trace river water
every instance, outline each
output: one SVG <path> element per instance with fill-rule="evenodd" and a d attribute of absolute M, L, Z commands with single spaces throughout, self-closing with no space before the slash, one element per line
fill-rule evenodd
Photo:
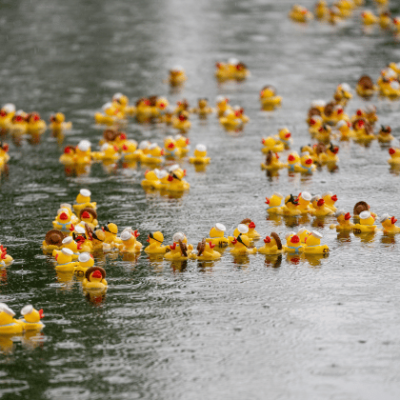
<path fill-rule="evenodd" d="M 144 252 L 137 260 L 127 261 L 116 255 L 95 260 L 107 270 L 108 289 L 104 302 L 94 303 L 85 298 L 79 282 L 59 282 L 50 259 L 42 254 L 40 246 L 61 202 L 72 202 L 82 186 L 89 189 L 97 202 L 100 222 L 115 221 L 120 227 L 131 226 L 143 233 L 139 239 L 144 243 L 149 231 L 162 230 L 169 244 L 174 231 L 185 231 L 190 242 L 196 244 L 217 221 L 225 224 L 230 232 L 244 217 L 252 218 L 263 236 L 274 230 L 282 234 L 297 227 L 290 221 L 268 221 L 263 198 L 277 191 L 287 194 L 307 190 L 314 194 L 331 190 L 337 194 L 339 207 L 350 212 L 357 201 L 365 199 L 379 216 L 386 212 L 399 216 L 399 175 L 388 170 L 388 153 L 375 142 L 369 147 L 341 142 L 339 168 L 331 173 L 325 167 L 309 177 L 289 176 L 285 169 L 273 178 L 261 170 L 260 139 L 286 124 L 293 132 L 295 150 L 311 141 L 304 121 L 310 102 L 317 98 L 329 100 L 337 84 L 346 81 L 354 87 L 359 77 L 365 73 L 377 78 L 381 69 L 390 61 L 400 62 L 400 46 L 391 35 L 378 29 L 365 33 L 356 17 L 335 27 L 313 21 L 307 26 L 295 24 L 286 17 L 293 1 L 250 0 L 241 2 L 204 0 L 132 1 L 1 0 L 0 5 L 0 104 L 10 102 L 27 111 L 37 110 L 47 120 L 51 112 L 62 111 L 74 126 L 61 143 L 46 132 L 39 143 L 13 143 L 9 137 L 10 151 L 9 173 L 1 175 L 1 240 L 16 262 L 1 273 L 0 300 L 18 312 L 27 303 L 44 309 L 46 326 L 41 335 L 0 342 L 0 399 L 102 400 L 109 399 L 333 399 L 398 399 L 400 395 L 399 286 L 399 241 L 377 235 L 366 241 L 352 235 L 344 239 L 328 228 L 334 218 L 319 221 L 309 218 L 303 226 L 319 230 L 332 251 L 327 259 L 295 260 L 285 257 L 275 265 L 260 255 L 238 260 L 226 252 L 220 261 L 206 265 L 190 260 L 182 270 L 166 262 L 149 260 Z M 106 168 L 98 163 L 84 176 L 66 172 L 58 160 L 64 146 L 88 138 L 95 148 L 103 131 L 94 124 L 93 113 L 117 91 L 135 99 L 153 94 L 166 95 L 172 103 L 184 97 L 194 105 L 198 97 L 208 97 L 212 103 L 218 94 L 230 96 L 232 104 L 242 104 L 251 120 L 240 134 L 225 133 L 213 114 L 204 122 L 192 116 L 192 128 L 188 135 L 192 144 L 206 143 L 212 162 L 203 173 L 184 161 L 191 190 L 179 199 L 145 194 L 140 185 L 144 168 Z M 218 84 L 213 77 L 215 61 L 236 57 L 248 64 L 252 75 L 246 82 Z M 161 142 L 172 129 L 159 125 L 140 125 L 132 121 L 126 129 L 129 138 Z M 274 84 L 283 98 L 283 107 L 271 113 L 259 111 L 258 92 L 266 84 Z M 374 98 L 381 122 L 392 126 L 395 137 L 400 137 L 398 119 L 400 103 Z M 169 67 L 181 63 L 189 78 L 181 92 L 171 93 L 164 82 Z M 347 110 L 350 115 L 365 102 L 354 97 Z M 310 8 L 314 2 L 303 0 Z"/>

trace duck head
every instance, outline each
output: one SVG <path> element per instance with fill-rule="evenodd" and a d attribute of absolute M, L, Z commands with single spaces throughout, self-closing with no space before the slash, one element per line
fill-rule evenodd
<path fill-rule="evenodd" d="M 151 244 L 155 244 L 160 245 L 162 244 L 164 240 L 164 236 L 163 235 L 160 231 L 155 231 L 157 232 L 151 233 L 149 234 L 147 240 L 148 243 Z"/>
<path fill-rule="evenodd" d="M 224 237 L 224 234 L 226 230 L 226 228 L 223 224 L 219 223 L 216 223 L 214 227 L 211 228 L 209 234 L 211 238 L 220 238 Z"/>
<path fill-rule="evenodd" d="M 77 197 L 76 196 L 76 201 L 79 205 L 80 204 L 90 203 L 91 199 L 91 194 L 90 190 L 86 189 L 81 189 Z"/>
<path fill-rule="evenodd" d="M 27 322 L 32 323 L 39 323 L 42 318 L 44 318 L 44 316 L 43 309 L 37 310 L 31 305 L 26 305 L 28 306 L 23 307 L 21 311 L 21 314 Z"/>

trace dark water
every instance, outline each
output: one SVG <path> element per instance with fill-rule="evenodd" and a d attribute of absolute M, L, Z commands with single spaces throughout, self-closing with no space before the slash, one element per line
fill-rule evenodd
<path fill-rule="evenodd" d="M 0 358 L 0 397 L 6 399 L 259 399 L 398 399 L 400 394 L 399 297 L 399 239 L 387 240 L 378 234 L 369 242 L 352 236 L 344 240 L 328 229 L 331 219 L 322 222 L 309 219 L 304 226 L 320 230 L 332 250 L 328 259 L 293 262 L 285 257 L 275 269 L 260 255 L 237 261 L 227 251 L 221 260 L 207 266 L 191 260 L 182 272 L 166 262 L 151 262 L 144 253 L 134 262 L 110 255 L 96 262 L 106 268 L 109 287 L 104 303 L 94 304 L 86 299 L 78 282 L 59 283 L 52 264 L 39 248 L 61 202 L 72 202 L 82 186 L 90 189 L 97 204 L 101 223 L 114 220 L 120 227 L 132 226 L 142 232 L 142 243 L 150 230 L 162 230 L 168 243 L 175 231 L 184 231 L 192 243 L 199 241 L 216 221 L 224 223 L 230 232 L 242 218 L 252 218 L 263 236 L 274 230 L 283 233 L 293 228 L 266 219 L 264 197 L 277 190 L 285 194 L 307 190 L 315 194 L 331 190 L 339 196 L 339 207 L 350 211 L 356 201 L 367 200 L 378 215 L 386 212 L 399 216 L 399 176 L 389 171 L 387 151 L 374 142 L 368 149 L 352 143 L 341 144 L 339 169 L 332 174 L 324 168 L 310 177 L 288 176 L 286 170 L 271 178 L 261 171 L 260 139 L 286 124 L 293 132 L 296 150 L 310 140 L 304 120 L 311 99 L 329 99 L 338 83 L 346 81 L 354 87 L 360 75 L 368 72 L 375 80 L 386 63 L 400 60 L 399 43 L 378 29 L 364 35 L 356 17 L 337 27 L 313 23 L 308 26 L 295 25 L 285 17 L 293 1 L 99 1 L 57 0 L 0 1 L 0 103 L 12 102 L 26 111 L 37 110 L 47 119 L 51 112 L 62 111 L 75 126 L 61 144 L 47 132 L 38 144 L 10 142 L 9 173 L 1 175 L 1 241 L 17 261 L 1 273 L 0 300 L 18 312 L 28 302 L 44 310 L 46 327 L 40 337 L 15 339 L 12 349 L 3 343 Z M 242 105 L 252 120 L 238 137 L 222 131 L 214 115 L 204 122 L 192 117 L 191 142 L 207 144 L 212 161 L 205 173 L 197 173 L 191 165 L 184 163 L 192 189 L 179 200 L 145 194 L 140 185 L 145 170 L 138 168 L 107 168 L 95 164 L 87 176 L 67 176 L 58 159 L 63 147 L 88 137 L 95 149 L 102 131 L 93 124 L 93 113 L 118 90 L 133 98 L 155 94 L 166 95 L 172 103 L 185 96 L 191 104 L 205 95 L 213 102 L 216 94 L 230 95 L 232 103 Z M 214 62 L 234 56 L 247 63 L 253 75 L 246 82 L 218 85 L 213 78 Z M 259 112 L 258 91 L 266 84 L 274 84 L 283 98 L 283 107 L 273 113 Z M 126 130 L 130 138 L 161 142 L 170 129 L 156 125 L 138 125 L 132 122 Z M 398 119 L 400 103 L 374 98 L 381 122 L 392 126 L 396 138 L 400 136 Z M 163 81 L 170 65 L 183 64 L 189 78 L 182 92 L 171 94 Z M 347 110 L 350 115 L 364 102 L 356 97 Z"/>

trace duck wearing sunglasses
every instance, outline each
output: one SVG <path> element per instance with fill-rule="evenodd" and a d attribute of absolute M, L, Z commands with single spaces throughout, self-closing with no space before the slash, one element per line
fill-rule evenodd
<path fill-rule="evenodd" d="M 144 250 L 147 254 L 165 254 L 167 250 L 167 246 L 163 245 L 162 244 L 164 240 L 164 236 L 163 235 L 160 231 L 157 231 L 153 233 L 149 233 L 147 240 L 149 244 Z"/>
<path fill-rule="evenodd" d="M 230 252 L 234 255 L 255 254 L 257 253 L 257 249 L 255 247 L 253 248 L 249 248 L 250 246 L 251 241 L 247 235 L 249 231 L 249 227 L 248 226 L 240 223 L 237 229 L 239 233 L 236 237 L 234 237 L 231 243 L 233 247 Z"/>

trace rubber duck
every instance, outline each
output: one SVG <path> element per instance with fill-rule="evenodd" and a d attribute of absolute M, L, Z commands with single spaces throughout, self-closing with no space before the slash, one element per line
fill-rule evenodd
<path fill-rule="evenodd" d="M 174 137 L 176 147 L 180 149 L 180 156 L 184 156 L 189 152 L 190 148 L 189 143 L 190 145 L 190 141 L 189 138 L 185 138 L 185 137 L 179 134 Z"/>
<path fill-rule="evenodd" d="M 85 278 L 82 282 L 82 285 L 85 290 L 104 290 L 106 289 L 108 284 L 106 280 L 105 279 L 106 275 L 106 271 L 102 268 L 93 266 L 95 267 L 92 267 L 88 268 L 85 274 Z"/>
<path fill-rule="evenodd" d="M 169 174 L 167 179 L 168 181 L 168 185 L 166 186 L 166 190 L 171 191 L 179 192 L 182 191 L 187 190 L 190 188 L 190 184 L 182 178 L 185 176 L 185 171 L 180 168 L 178 164 L 171 166 L 169 169 Z"/>
<path fill-rule="evenodd" d="M 340 83 L 337 87 L 333 97 L 336 103 L 342 105 L 342 106 L 346 106 L 348 102 L 352 97 L 351 88 L 349 84 L 345 83 Z"/>
<path fill-rule="evenodd" d="M 393 139 L 394 141 L 394 137 L 391 133 L 391 128 L 392 127 L 388 126 L 381 125 L 381 128 L 377 137 L 378 141 L 382 143 L 390 143 Z"/>
<path fill-rule="evenodd" d="M 165 156 L 168 158 L 180 158 L 182 155 L 181 147 L 177 146 L 177 141 L 171 136 L 169 136 L 164 139 L 164 146 Z"/>
<path fill-rule="evenodd" d="M 308 152 L 302 152 L 301 155 L 300 160 L 300 164 L 295 165 L 295 172 L 299 172 L 307 174 L 311 174 L 316 170 L 316 166 L 313 164 L 313 160 L 310 156 Z"/>
<path fill-rule="evenodd" d="M 299 203 L 297 197 L 290 194 L 285 199 L 285 204 L 281 209 L 280 213 L 287 216 L 294 216 L 299 215 L 303 212 L 298 208 Z"/>
<path fill-rule="evenodd" d="M 77 277 L 82 278 L 85 276 L 86 271 L 90 268 L 94 266 L 94 259 L 92 255 L 88 252 L 84 252 L 79 255 L 78 260 L 78 264 L 75 270 Z"/>
<path fill-rule="evenodd" d="M 160 189 L 161 187 L 160 174 L 162 173 L 168 176 L 168 174 L 165 170 L 160 171 L 160 170 L 156 168 L 156 169 L 150 171 L 146 171 L 145 174 L 145 178 L 146 179 L 142 180 L 141 184 L 143 188 L 156 189 Z"/>
<path fill-rule="evenodd" d="M 123 115 L 127 115 L 131 116 L 135 115 L 136 111 L 136 107 L 134 105 L 130 105 L 129 102 L 129 98 L 125 95 L 121 93 L 115 93 L 112 98 L 112 102 L 118 103 L 117 104 L 117 108 L 120 109 Z"/>
<path fill-rule="evenodd" d="M 113 247 L 119 248 L 120 244 L 123 243 L 121 239 L 117 237 L 118 232 L 118 228 L 116 224 L 112 223 L 108 223 L 108 224 L 102 227 L 102 229 L 105 235 L 104 244 L 108 244 L 112 246 Z"/>
<path fill-rule="evenodd" d="M 218 80 L 223 81 L 230 79 L 229 68 L 228 64 L 223 62 L 218 62 L 214 65 L 216 66 L 215 76 Z"/>
<path fill-rule="evenodd" d="M 10 157 L 7 153 L 8 153 L 9 147 L 9 145 L 0 141 L 0 167 L 2 167 L 9 161 Z"/>
<path fill-rule="evenodd" d="M 49 128 L 54 132 L 58 133 L 66 130 L 70 130 L 72 127 L 72 122 L 65 122 L 65 116 L 63 113 L 59 112 L 50 116 L 50 123 Z"/>
<path fill-rule="evenodd" d="M 85 207 L 87 208 L 81 209 L 79 216 L 80 214 L 80 221 L 85 224 L 89 225 L 89 226 L 93 231 L 98 225 L 97 214 L 96 210 L 90 207 Z"/>
<path fill-rule="evenodd" d="M 330 125 L 323 123 L 321 127 L 319 128 L 318 132 L 315 136 L 315 139 L 321 142 L 330 142 L 331 138 L 332 129 Z"/>
<path fill-rule="evenodd" d="M 298 235 L 297 236 L 294 232 L 289 234 L 286 237 L 286 244 L 287 245 L 283 246 L 283 251 L 288 253 L 290 254 L 294 254 L 298 255 L 304 252 L 304 249 L 305 245 L 301 243 L 301 241 Z"/>
<path fill-rule="evenodd" d="M 318 100 L 314 100 L 311 102 L 311 106 L 309 110 L 309 117 L 313 115 L 322 115 L 322 114 L 327 103 L 325 100 L 321 99 L 316 99 Z M 317 112 L 318 110 L 318 114 Z"/>
<path fill-rule="evenodd" d="M 73 262 L 74 254 L 72 250 L 68 248 L 63 248 L 60 252 L 55 255 L 55 258 L 57 263 L 55 269 L 59 272 L 74 272 L 76 267 L 78 263 L 77 262 Z"/>
<path fill-rule="evenodd" d="M 266 204 L 268 205 L 267 212 L 271 214 L 277 214 L 281 213 L 282 200 L 285 199 L 283 195 L 277 192 L 274 192 L 272 196 L 270 198 L 266 197 L 265 205 Z"/>
<path fill-rule="evenodd" d="M 310 193 L 306 191 L 302 191 L 298 196 L 296 200 L 297 200 L 298 206 L 297 204 L 296 209 L 300 211 L 300 213 L 305 214 L 311 212 L 311 203 L 312 197 Z"/>
<path fill-rule="evenodd" d="M 274 87 L 270 85 L 266 85 L 261 89 L 259 97 L 261 105 L 262 110 L 269 110 L 273 109 L 279 105 L 280 105 L 282 101 L 282 97 L 277 95 L 277 91 Z"/>
<path fill-rule="evenodd" d="M 378 120 L 379 119 L 376 113 L 377 113 L 377 110 L 375 106 L 371 104 L 367 104 L 365 108 L 365 119 L 372 125 L 374 125 Z"/>
<path fill-rule="evenodd" d="M 372 125 L 368 123 L 365 119 L 360 118 L 360 119 L 355 120 L 353 123 L 353 127 L 355 134 L 355 140 L 361 142 L 369 142 L 376 139 L 376 137 L 374 134 Z"/>
<path fill-rule="evenodd" d="M 317 19 L 322 20 L 327 18 L 328 17 L 329 9 L 325 0 L 318 0 L 316 4 L 315 3 L 314 14 L 316 18 Z"/>
<path fill-rule="evenodd" d="M 22 321 L 24 331 L 40 331 L 46 326 L 40 320 L 44 318 L 43 309 L 37 310 L 31 305 L 27 305 L 21 309 L 21 314 L 23 318 L 18 321 Z"/>
<path fill-rule="evenodd" d="M 385 30 L 390 28 L 392 26 L 392 22 L 391 13 L 388 11 L 384 11 L 379 14 L 379 23 L 381 28 Z"/>
<path fill-rule="evenodd" d="M 238 116 L 238 114 L 231 109 L 230 109 L 226 111 L 222 114 L 224 115 L 219 118 L 219 121 L 223 127 L 229 130 L 229 129 L 233 129 L 241 127 L 243 123 L 242 119 Z"/>
<path fill-rule="evenodd" d="M 289 14 L 289 17 L 293 20 L 297 22 L 305 23 L 313 19 L 313 14 L 304 7 L 299 5 L 294 5 L 291 10 Z"/>
<path fill-rule="evenodd" d="M 217 223 L 210 229 L 209 234 L 209 238 L 206 239 L 206 241 L 211 243 L 218 247 L 219 248 L 223 248 L 227 247 L 229 243 L 229 239 L 224 236 L 225 230 L 226 232 L 226 228 L 223 224 L 219 223 Z"/>
<path fill-rule="evenodd" d="M 388 67 L 381 69 L 381 71 L 380 76 L 377 81 L 377 83 L 380 89 L 384 88 L 390 83 L 398 80 L 398 76 L 396 72 L 392 68 Z"/>
<path fill-rule="evenodd" d="M 140 235 L 138 231 L 136 230 L 132 232 L 132 231 L 133 230 L 129 229 L 128 230 L 124 230 L 121 234 L 120 239 L 122 240 L 122 244 L 120 248 L 120 252 L 123 253 L 137 253 L 141 251 L 143 245 L 135 239 Z"/>
<path fill-rule="evenodd" d="M 229 104 L 229 100 L 227 97 L 221 96 L 217 96 L 216 100 L 216 104 L 218 116 L 219 118 L 223 116 L 226 111 L 231 110 L 232 110 L 231 106 Z"/>
<path fill-rule="evenodd" d="M 400 148 L 393 148 L 393 147 L 388 150 L 390 157 L 388 161 L 387 162 L 392 165 L 400 165 Z"/>
<path fill-rule="evenodd" d="M 183 84 L 187 79 L 185 72 L 182 66 L 176 65 L 176 66 L 169 70 L 169 76 L 168 81 L 171 86 L 179 86 Z"/>
<path fill-rule="evenodd" d="M 28 114 L 22 110 L 17 110 L 11 120 L 9 127 L 10 132 L 15 135 L 22 135 L 26 133 L 28 124 L 26 118 Z"/>
<path fill-rule="evenodd" d="M 54 250 L 52 254 L 55 257 L 61 254 L 63 249 L 67 248 L 68 249 L 72 250 L 72 254 L 71 259 L 74 261 L 78 259 L 80 253 L 78 249 L 78 243 L 70 236 L 66 236 L 62 241 L 61 249 L 59 250 Z"/>
<path fill-rule="evenodd" d="M 336 203 L 338 199 L 336 193 L 335 195 L 331 192 L 329 191 L 322 194 L 322 199 L 324 199 L 325 203 L 325 205 L 333 211 L 336 212 L 337 210 L 336 206 L 335 208 L 335 203 Z"/>
<path fill-rule="evenodd" d="M 174 128 L 179 130 L 183 132 L 187 132 L 190 128 L 191 127 L 191 123 L 189 120 L 189 113 L 186 111 L 181 111 L 177 116 L 173 118 L 172 125 Z"/>
<path fill-rule="evenodd" d="M 245 123 L 249 122 L 249 117 L 244 114 L 244 108 L 238 105 L 237 105 L 232 108 L 236 116 L 241 119 L 243 123 Z"/>
<path fill-rule="evenodd" d="M 400 96 L 400 83 L 397 81 L 393 81 L 389 82 L 386 82 L 380 86 L 380 94 L 383 96 L 392 98 L 396 98 Z"/>
<path fill-rule="evenodd" d="M 312 136 L 316 136 L 318 133 L 323 124 L 323 120 L 321 116 L 317 115 L 313 115 L 309 120 L 309 132 Z"/>
<path fill-rule="evenodd" d="M 260 234 L 255 230 L 256 226 L 256 225 L 251 219 L 247 218 L 243 220 L 242 220 L 239 225 L 242 225 L 247 226 L 248 230 L 247 229 L 246 236 L 251 240 L 256 240 L 260 238 Z M 239 235 L 241 233 L 238 226 L 234 231 L 234 235 L 235 237 Z"/>
<path fill-rule="evenodd" d="M 160 231 L 155 231 L 157 232 L 151 233 L 148 235 L 147 242 L 150 244 L 143 250 L 148 254 L 165 254 L 167 250 L 167 247 L 163 245 L 162 244 L 164 240 L 164 236 L 163 235 Z"/>
<path fill-rule="evenodd" d="M 91 162 L 92 161 L 91 154 L 91 143 L 87 140 L 81 140 L 75 149 L 74 163 L 81 164 L 87 164 Z"/>
<path fill-rule="evenodd" d="M 92 252 L 93 250 L 93 240 L 91 236 L 91 235 L 93 231 L 87 224 L 83 223 L 76 226 L 75 225 L 75 230 L 72 237 L 77 244 L 78 253 L 79 252 Z"/>
<path fill-rule="evenodd" d="M 164 151 L 157 143 L 153 143 L 147 148 L 148 152 L 145 154 L 141 154 L 140 158 L 140 162 L 144 164 L 154 164 L 152 165 L 161 164 L 163 161 Z"/>
<path fill-rule="evenodd" d="M 293 142 L 292 135 L 290 131 L 287 127 L 283 127 L 281 128 L 280 128 L 277 136 L 277 140 L 278 140 L 284 144 L 285 148 L 285 149 L 289 149 Z"/>
<path fill-rule="evenodd" d="M 12 118 L 14 117 L 16 110 L 15 105 L 10 103 L 6 103 L 8 104 L 4 104 L 0 110 L 0 131 L 4 131 L 4 132 L 10 129 Z"/>
<path fill-rule="evenodd" d="M 373 12 L 369 10 L 366 10 L 361 13 L 361 16 L 363 25 L 371 25 L 375 24 L 379 22 L 379 18 L 376 16 L 375 16 Z"/>
<path fill-rule="evenodd" d="M 27 114 L 25 118 L 27 123 L 27 128 L 26 132 L 29 134 L 39 134 L 43 133 L 46 129 L 46 121 L 42 120 L 38 112 L 32 112 Z"/>
<path fill-rule="evenodd" d="M 329 248 L 328 245 L 321 245 L 321 240 L 323 237 L 323 235 L 316 231 L 312 231 L 310 235 L 306 237 L 306 239 L 304 251 L 305 254 L 321 254 L 329 252 Z"/>
<path fill-rule="evenodd" d="M 249 231 L 249 226 L 244 224 L 239 224 L 234 233 L 235 237 L 232 239 L 231 243 L 234 247 L 230 251 L 232 254 L 237 255 L 252 254 L 256 254 L 257 250 L 256 248 L 249 248 L 250 244 L 250 239 L 247 235 Z"/>
<path fill-rule="evenodd" d="M 336 126 L 336 130 L 337 129 L 340 135 L 340 140 L 342 141 L 346 141 L 350 139 L 351 138 L 355 138 L 356 134 L 352 128 L 352 124 L 348 121 L 341 120 Z"/>
<path fill-rule="evenodd" d="M 335 230 L 339 232 L 348 231 L 352 231 L 354 227 L 354 225 L 351 221 L 351 214 L 342 210 L 335 212 L 335 216 L 337 219 L 338 225 L 331 225 L 330 229 L 337 229 Z"/>
<path fill-rule="evenodd" d="M 113 125 L 124 121 L 124 115 L 119 105 L 115 102 L 106 102 L 102 107 L 103 113 L 97 112 L 94 117 L 96 123 L 106 125 Z"/>
<path fill-rule="evenodd" d="M 232 63 L 229 62 L 229 67 L 234 70 L 233 75 L 235 80 L 241 81 L 245 79 L 249 76 L 250 76 L 250 72 L 246 64 L 242 62 Z"/>
<path fill-rule="evenodd" d="M 278 254 L 282 253 L 282 244 L 278 234 L 274 232 L 271 232 L 270 236 L 266 236 L 264 240 L 265 245 L 257 249 L 258 253 L 265 254 L 269 255 L 274 254 Z"/>
<path fill-rule="evenodd" d="M 0 266 L 4 266 L 9 265 L 14 261 L 12 257 L 8 254 L 7 253 L 7 248 L 3 247 L 3 245 L 0 245 Z"/>
<path fill-rule="evenodd" d="M 77 202 L 73 206 L 74 211 L 78 214 L 80 214 L 81 210 L 85 208 L 93 208 L 95 211 L 97 207 L 97 202 L 91 202 L 91 194 L 90 190 L 86 189 L 81 189 L 75 200 Z"/>
<path fill-rule="evenodd" d="M 310 234 L 311 236 L 311 232 L 309 231 L 305 228 L 301 228 L 297 233 L 298 238 L 299 236 L 300 242 L 301 244 L 305 244 L 307 239 Z"/>
<path fill-rule="evenodd" d="M 320 154 L 319 155 L 319 163 L 322 164 L 337 163 L 339 160 L 339 156 L 338 158 L 337 154 L 339 151 L 339 147 L 330 143 L 328 147 L 326 147 L 326 151 Z"/>
<path fill-rule="evenodd" d="M 74 230 L 74 225 L 71 220 L 71 214 L 67 208 L 61 208 L 58 214 L 55 219 L 52 223 L 54 229 L 61 231 L 63 234 L 67 235 L 71 235 Z"/>
<path fill-rule="evenodd" d="M 221 258 L 221 253 L 220 253 L 213 248 L 217 246 L 214 243 L 203 238 L 203 240 L 197 244 L 197 255 L 192 253 L 191 258 L 204 261 L 215 260 Z"/>
<path fill-rule="evenodd" d="M 204 117 L 208 115 L 209 114 L 214 112 L 213 108 L 208 105 L 208 99 L 206 98 L 199 98 L 198 101 L 198 105 L 197 107 L 192 109 L 191 112 L 194 113 L 198 114 L 200 117 Z"/>
<path fill-rule="evenodd" d="M 166 253 L 164 257 L 168 260 L 179 260 L 183 261 L 188 259 L 194 246 L 187 244 L 187 239 L 185 235 L 181 232 L 176 232 L 173 237 L 173 244 L 168 246 L 169 252 Z"/>
<path fill-rule="evenodd" d="M 136 153 L 137 149 L 137 142 L 135 141 L 128 141 L 122 145 L 121 152 L 123 159 L 128 162 L 131 161 L 136 161 L 138 158 Z"/>
<path fill-rule="evenodd" d="M 369 97 L 373 95 L 378 89 L 378 88 L 373 82 L 370 76 L 366 75 L 363 75 L 359 80 L 357 84 L 356 89 L 357 94 L 361 96 L 362 97 Z"/>
<path fill-rule="evenodd" d="M 375 3 L 379 6 L 387 6 L 389 4 L 389 0 L 374 0 Z"/>
<path fill-rule="evenodd" d="M 350 120 L 349 116 L 344 112 L 344 109 L 342 105 L 336 105 L 333 107 L 333 111 L 330 118 L 330 123 L 332 123 L 336 125 L 339 122 L 343 120 L 348 121 Z"/>
<path fill-rule="evenodd" d="M 261 142 L 263 143 L 262 153 L 267 154 L 271 151 L 275 153 L 278 152 L 282 152 L 284 149 L 284 143 L 271 136 L 268 137 L 264 138 L 263 138 Z"/>
<path fill-rule="evenodd" d="M 396 35 L 398 35 L 400 32 L 400 17 L 395 17 L 392 22 L 393 22 L 392 28 Z M 395 71 L 398 73 L 399 73 L 399 71 Z"/>
<path fill-rule="evenodd" d="M 101 229 L 96 229 L 95 231 L 91 232 L 92 246 L 92 251 L 93 253 L 103 249 L 103 245 L 106 237 L 104 231 Z"/>
<path fill-rule="evenodd" d="M 353 230 L 353 232 L 357 234 L 364 233 L 372 233 L 376 232 L 377 228 L 375 224 L 375 218 L 371 214 L 369 211 L 364 211 L 359 214 L 360 223 L 354 225 Z"/>
<path fill-rule="evenodd" d="M 199 144 L 195 148 L 193 157 L 189 157 L 189 162 L 193 164 L 208 164 L 210 161 L 210 157 L 207 157 L 207 149 L 205 145 Z"/>
<path fill-rule="evenodd" d="M 108 143 L 104 143 L 101 147 L 100 152 L 94 152 L 92 153 L 92 157 L 96 160 L 107 162 L 110 161 L 114 162 L 118 161 L 121 157 L 120 153 L 119 155 L 119 150 L 117 146 L 111 145 Z"/>
<path fill-rule="evenodd" d="M 55 250 L 60 250 L 62 245 L 62 242 L 65 236 L 63 232 L 59 230 L 54 229 L 47 232 L 44 240 L 42 243 L 42 248 L 45 253 L 51 253 Z"/>
<path fill-rule="evenodd" d="M 15 315 L 14 311 L 5 304 L 0 302 L 0 335 L 5 335 L 18 334 L 23 332 L 23 323 L 20 321 L 13 318 Z"/>
<path fill-rule="evenodd" d="M 300 158 L 297 152 L 293 152 L 288 155 L 287 163 L 287 167 L 290 173 L 291 172 L 295 172 L 296 168 L 300 161 Z"/>
<path fill-rule="evenodd" d="M 274 170 L 287 167 L 287 164 L 280 162 L 278 153 L 274 153 L 270 151 L 266 154 L 266 158 L 265 163 L 261 163 L 261 168 L 265 170 Z"/>
<path fill-rule="evenodd" d="M 380 221 L 382 225 L 384 235 L 392 235 L 400 233 L 400 227 L 399 227 L 394 224 L 398 221 L 397 220 L 393 215 L 392 218 L 389 214 L 385 214 L 381 217 Z"/>
<path fill-rule="evenodd" d="M 312 200 L 312 204 L 313 208 L 311 212 L 314 216 L 319 217 L 323 217 L 334 214 L 334 211 L 325 204 L 325 200 L 319 196 L 317 195 L 318 196 L 314 196 Z"/>

